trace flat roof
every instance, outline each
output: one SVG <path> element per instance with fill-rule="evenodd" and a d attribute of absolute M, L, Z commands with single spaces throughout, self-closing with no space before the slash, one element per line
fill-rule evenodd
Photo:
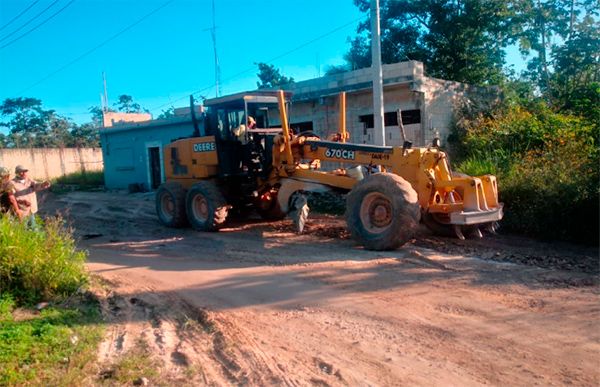
<path fill-rule="evenodd" d="M 176 124 L 184 123 L 188 123 L 193 124 L 191 116 L 175 117 L 164 119 L 152 120 L 140 122 L 125 123 L 119 124 L 115 126 L 109 127 L 104 127 L 100 129 L 100 134 L 107 133 L 112 133 L 125 131 L 129 131 L 139 129 L 144 129 L 154 127 L 166 126 Z M 201 119 L 199 116 L 199 120 Z"/>

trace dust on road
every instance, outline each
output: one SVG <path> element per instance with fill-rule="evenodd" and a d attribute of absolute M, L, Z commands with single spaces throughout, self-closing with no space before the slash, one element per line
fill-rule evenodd
<path fill-rule="evenodd" d="M 80 239 L 80 247 L 90 250 L 89 269 L 110 283 L 102 303 L 110 323 L 107 338 L 100 349 L 101 360 L 111 361 L 140 338 L 148 343 L 163 365 L 161 372 L 169 384 L 332 385 L 404 385 L 560 384 L 597 385 L 600 381 L 600 305 L 598 301 L 597 250 L 562 245 L 557 247 L 524 239 L 502 236 L 487 240 L 462 242 L 421 234 L 414 242 L 394 252 L 372 252 L 363 250 L 347 238 L 340 218 L 319 215 L 310 219 L 306 236 L 293 234 L 289 221 L 237 223 L 218 233 L 198 233 L 188 229 L 166 229 L 157 222 L 152 194 L 91 193 L 75 192 L 65 195 L 49 196 L 44 205 L 46 214 L 61 208 Z M 530 265 L 514 264 L 528 256 Z"/>

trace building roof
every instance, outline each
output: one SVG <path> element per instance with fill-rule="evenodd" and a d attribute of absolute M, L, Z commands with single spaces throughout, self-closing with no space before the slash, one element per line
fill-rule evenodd
<path fill-rule="evenodd" d="M 191 115 L 187 115 L 189 116 L 172 117 L 165 119 L 161 119 L 141 122 L 133 123 L 126 123 L 120 124 L 116 126 L 103 128 L 100 131 L 101 134 L 106 134 L 126 131 L 130 131 L 140 129 L 145 129 L 163 126 L 167 126 L 171 125 L 184 123 L 188 123 L 193 124 L 192 120 Z"/>
<path fill-rule="evenodd" d="M 241 100 L 245 100 L 249 102 L 278 102 L 272 98 L 276 98 L 278 94 L 278 90 L 274 89 L 269 89 L 267 90 L 257 90 L 241 92 L 234 94 L 216 98 L 206 99 L 204 102 L 204 106 L 209 106 L 218 104 L 222 104 L 235 101 Z M 291 96 L 291 92 L 285 92 L 285 96 L 287 100 Z"/>
<path fill-rule="evenodd" d="M 293 92 L 293 101 L 311 100 L 326 96 L 335 95 L 343 91 L 348 92 L 352 92 L 371 89 L 373 76 L 371 68 L 364 68 L 357 70 L 334 74 L 322 77 L 294 83 L 290 84 L 285 88 Z M 416 90 L 425 77 L 422 63 L 417 61 L 407 61 L 382 66 L 383 78 L 383 82 L 384 86 L 398 85 L 403 84 L 410 84 Z"/>

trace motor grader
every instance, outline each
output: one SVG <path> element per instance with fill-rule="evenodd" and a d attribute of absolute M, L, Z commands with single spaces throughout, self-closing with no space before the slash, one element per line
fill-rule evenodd
<path fill-rule="evenodd" d="M 463 240 L 466 233 L 481 236 L 481 228 L 492 232 L 503 215 L 503 204 L 498 202 L 496 176 L 489 175 L 474 177 L 452 173 L 447 155 L 439 149 L 439 143 L 426 147 L 414 147 L 406 140 L 403 146 L 379 146 L 348 143 L 345 120 L 345 94 L 340 95 L 340 125 L 333 141 L 321 139 L 312 132 L 293 133 L 288 122 L 288 93 L 281 91 L 258 91 L 217 98 L 205 102 L 206 111 L 202 117 L 193 117 L 195 128 L 193 136 L 174 141 L 164 148 L 166 182 L 159 187 L 156 194 L 156 209 L 162 223 L 171 227 L 182 227 L 188 224 L 198 231 L 218 231 L 232 213 L 243 216 L 253 209 L 266 219 L 281 219 L 287 215 L 293 219 L 298 231 L 302 232 L 308 213 L 307 194 L 318 192 L 334 192 L 346 197 L 345 219 L 352 237 L 368 250 L 394 250 L 411 239 L 421 219 L 434 233 L 455 235 Z M 320 166 L 326 162 L 344 167 L 325 171 Z"/>

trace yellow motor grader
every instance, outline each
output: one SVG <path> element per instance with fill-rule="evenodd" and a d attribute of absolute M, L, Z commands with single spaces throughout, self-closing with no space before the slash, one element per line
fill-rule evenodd
<path fill-rule="evenodd" d="M 231 213 L 247 214 L 249 209 L 256 209 L 263 218 L 280 219 L 287 215 L 293 219 L 298 231 L 302 231 L 308 214 L 307 193 L 332 191 L 346 196 L 345 218 L 352 237 L 368 250 L 394 250 L 411 239 L 421 219 L 434 233 L 455 235 L 463 240 L 466 232 L 481 237 L 481 229 L 492 232 L 503 215 L 503 204 L 498 202 L 496 176 L 489 175 L 474 177 L 452 173 L 446 154 L 439 149 L 439 142 L 427 147 L 413 147 L 407 140 L 402 147 L 380 146 L 347 143 L 348 136 L 345 123 L 345 93 L 340 95 L 340 124 L 334 141 L 323 140 L 311 132 L 292 133 L 288 122 L 287 101 L 291 95 L 281 91 L 256 91 L 208 100 L 205 104 L 206 111 L 202 117 L 193 117 L 195 129 L 191 137 L 177 140 L 166 146 L 164 152 L 166 182 L 158 188 L 156 195 L 156 209 L 162 223 L 171 227 L 182 227 L 188 224 L 198 231 L 216 231 L 222 227 Z M 345 167 L 329 171 L 320 169 L 323 162 Z"/>

